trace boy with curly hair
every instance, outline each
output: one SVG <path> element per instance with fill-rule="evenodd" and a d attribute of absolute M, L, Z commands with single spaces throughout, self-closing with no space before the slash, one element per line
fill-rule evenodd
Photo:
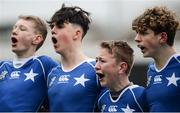
<path fill-rule="evenodd" d="M 179 22 L 175 17 L 175 13 L 174 13 L 167 8 L 165 7 L 155 7 L 151 9 L 148 9 L 141 15 L 134 20 L 132 24 L 132 29 L 136 31 L 137 33 L 135 40 L 138 46 L 143 54 L 144 57 L 150 57 L 154 59 L 154 62 L 150 64 L 149 65 L 147 74 L 148 78 L 148 82 L 146 90 L 146 95 L 149 106 L 150 112 L 179 112 L 180 110 L 179 103 L 180 105 L 180 55 L 176 53 L 175 49 L 173 48 L 174 40 L 177 28 L 179 24 Z"/>

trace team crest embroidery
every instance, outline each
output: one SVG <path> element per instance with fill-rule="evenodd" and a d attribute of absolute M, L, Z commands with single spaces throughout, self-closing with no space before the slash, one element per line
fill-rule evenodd
<path fill-rule="evenodd" d="M 177 87 L 178 86 L 177 81 L 179 81 L 180 79 L 180 77 L 176 77 L 175 72 L 170 76 L 172 77 L 167 77 L 165 78 L 169 81 L 168 82 L 167 86 L 173 85 Z"/>
<path fill-rule="evenodd" d="M 0 80 L 4 80 L 5 77 L 8 72 L 6 71 L 2 71 L 2 73 L 0 75 Z"/>
<path fill-rule="evenodd" d="M 127 104 L 126 108 L 121 108 L 121 110 L 125 113 L 132 113 L 136 110 L 135 109 L 131 109 L 128 104 Z"/>
<path fill-rule="evenodd" d="M 20 71 L 13 71 L 10 76 L 10 79 L 18 79 L 20 75 Z"/>
<path fill-rule="evenodd" d="M 89 81 L 91 79 L 85 78 L 85 74 L 83 74 L 79 77 L 74 77 L 75 81 L 76 79 L 76 84 L 75 82 L 74 86 L 79 85 L 83 86 L 84 88 L 85 86 L 85 82 Z"/>
<path fill-rule="evenodd" d="M 34 81 L 34 77 L 38 75 L 38 73 L 34 73 L 32 68 L 29 73 L 24 73 L 24 74 L 26 77 L 24 81 L 31 80 L 33 83 Z"/>

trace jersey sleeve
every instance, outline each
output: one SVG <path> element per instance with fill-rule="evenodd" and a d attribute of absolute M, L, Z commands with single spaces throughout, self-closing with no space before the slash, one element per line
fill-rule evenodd
<path fill-rule="evenodd" d="M 148 109 L 148 105 L 146 97 L 146 89 L 145 91 L 144 87 L 140 87 L 142 86 L 139 87 L 135 89 L 135 93 L 134 93 L 137 99 L 137 101 L 139 105 L 142 109 L 144 112 L 148 112 L 149 110 Z"/>
<path fill-rule="evenodd" d="M 45 76 L 47 77 L 50 72 L 51 72 L 53 68 L 58 66 L 59 65 L 58 62 L 55 61 L 51 58 L 47 56 L 41 56 L 39 57 L 41 64 L 42 62 L 42 66 L 44 70 Z"/>

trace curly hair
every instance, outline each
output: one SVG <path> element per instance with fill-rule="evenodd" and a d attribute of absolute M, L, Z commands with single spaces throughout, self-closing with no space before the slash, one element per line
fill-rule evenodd
<path fill-rule="evenodd" d="M 135 19 L 132 23 L 132 29 L 136 31 L 138 33 L 143 33 L 148 29 L 152 29 L 150 30 L 154 31 L 155 35 L 160 34 L 158 33 L 166 32 L 168 38 L 167 40 L 167 44 L 171 46 L 172 46 L 174 42 L 174 38 L 176 33 L 177 28 L 179 24 L 178 20 L 176 20 L 176 16 L 174 12 L 167 9 L 169 8 L 166 7 L 155 7 L 151 9 L 148 9 L 141 15 Z"/>
<path fill-rule="evenodd" d="M 62 9 L 60 9 L 57 11 L 55 13 L 51 18 L 51 20 L 47 22 L 51 25 L 50 26 L 54 23 L 60 28 L 62 28 L 64 24 L 65 23 L 69 23 L 76 24 L 82 27 L 83 31 L 83 38 L 87 32 L 89 28 L 89 24 L 91 23 L 90 16 L 89 18 L 90 13 L 85 11 L 79 7 L 76 6 L 72 7 L 65 7 L 65 4 L 63 4 L 61 8 Z"/>
<path fill-rule="evenodd" d="M 100 46 L 103 48 L 107 49 L 109 53 L 113 55 L 116 60 L 117 63 L 122 62 L 122 61 L 127 63 L 128 65 L 128 69 L 126 71 L 127 75 L 129 73 L 132 67 L 134 60 L 134 54 L 133 56 L 134 51 L 129 45 L 127 42 L 121 41 L 103 41 Z"/>

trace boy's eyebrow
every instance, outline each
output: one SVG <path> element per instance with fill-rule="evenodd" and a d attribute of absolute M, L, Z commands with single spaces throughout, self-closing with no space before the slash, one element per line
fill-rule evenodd
<path fill-rule="evenodd" d="M 54 27 L 54 24 L 49 24 L 49 27 L 52 28 Z"/>
<path fill-rule="evenodd" d="M 100 58 L 98 57 L 94 58 L 97 60 Z"/>

